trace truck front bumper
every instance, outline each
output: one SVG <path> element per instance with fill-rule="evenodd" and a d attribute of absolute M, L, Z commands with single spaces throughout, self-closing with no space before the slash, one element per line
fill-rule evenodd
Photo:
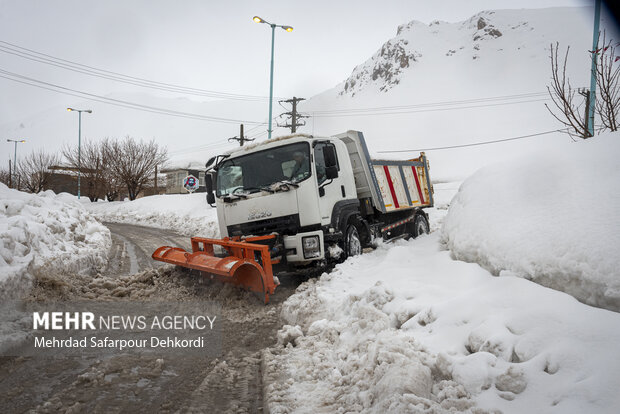
<path fill-rule="evenodd" d="M 324 259 L 325 256 L 323 230 L 318 230 L 316 231 L 300 233 L 292 236 L 284 236 L 283 240 L 286 253 L 286 259 L 288 263 L 297 263 L 301 264 Z"/>

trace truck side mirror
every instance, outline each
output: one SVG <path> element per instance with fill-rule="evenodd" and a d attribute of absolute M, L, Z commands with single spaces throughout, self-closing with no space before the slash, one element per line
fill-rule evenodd
<path fill-rule="evenodd" d="M 323 149 L 323 155 L 325 163 L 325 173 L 327 179 L 334 179 L 338 177 L 338 171 L 336 155 L 335 151 L 335 147 L 332 145 L 326 145 Z"/>
<path fill-rule="evenodd" d="M 330 166 L 325 168 L 325 174 L 326 178 L 330 180 L 338 177 L 338 170 L 337 166 Z"/>
<path fill-rule="evenodd" d="M 215 202 L 215 196 L 213 192 L 208 192 L 206 197 L 208 205 L 213 205 Z"/>
<path fill-rule="evenodd" d="M 326 145 L 323 149 L 323 155 L 325 163 L 326 168 L 335 167 L 337 167 L 337 163 L 335 149 L 332 145 Z"/>
<path fill-rule="evenodd" d="M 206 198 L 207 199 L 207 203 L 212 206 L 215 202 L 215 195 L 213 191 L 213 177 L 211 173 L 205 173 L 205 185 L 207 193 Z"/>
<path fill-rule="evenodd" d="M 213 184 L 212 175 L 209 173 L 205 173 L 205 185 L 207 193 L 212 193 L 213 191 Z"/>

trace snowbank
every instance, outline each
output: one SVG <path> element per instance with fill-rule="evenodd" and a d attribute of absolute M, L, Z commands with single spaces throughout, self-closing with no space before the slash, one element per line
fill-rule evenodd
<path fill-rule="evenodd" d="M 546 286 L 569 293 L 582 302 L 620 312 L 620 257 L 618 253 L 620 238 L 620 133 L 613 133 L 561 147 L 557 151 L 542 152 L 526 157 L 515 158 L 512 162 L 489 166 L 480 170 L 464 182 L 453 201 L 442 228 L 442 240 L 457 259 L 478 263 L 495 275 L 512 275 L 527 278 Z"/>
<path fill-rule="evenodd" d="M 84 206 L 102 221 L 132 224 L 171 229 L 187 236 L 219 237 L 216 209 L 212 208 L 206 203 L 206 193 L 195 193 L 193 194 L 176 194 L 149 196 L 130 201 L 88 203 Z"/>
<path fill-rule="evenodd" d="M 27 288 L 31 276 L 39 272 L 68 272 L 84 274 L 97 270 L 106 265 L 108 252 L 111 246 L 110 231 L 101 224 L 78 203 L 68 202 L 65 195 L 56 196 L 51 190 L 37 194 L 30 194 L 10 189 L 4 184 L 0 184 L 0 298 L 7 298 Z"/>
<path fill-rule="evenodd" d="M 495 277 L 477 265 L 453 260 L 440 243 L 437 233 L 407 242 L 401 240 L 389 248 L 381 246 L 375 251 L 346 261 L 329 274 L 302 284 L 283 306 L 282 315 L 289 325 L 280 331 L 277 344 L 263 353 L 265 397 L 270 412 L 370 412 L 493 412 L 498 409 L 505 413 L 541 412 L 552 413 L 615 412 L 620 402 L 620 360 L 616 357 L 620 334 L 620 314 L 584 305 L 568 295 L 516 277 Z"/>

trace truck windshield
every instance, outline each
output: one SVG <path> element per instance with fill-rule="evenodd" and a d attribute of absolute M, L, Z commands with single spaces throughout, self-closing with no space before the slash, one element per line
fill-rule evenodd
<path fill-rule="evenodd" d="M 217 197 L 238 193 L 257 192 L 270 187 L 274 183 L 285 181 L 297 183 L 306 179 L 311 175 L 309 156 L 309 143 L 301 142 L 270 149 L 226 160 L 219 166 L 217 176 Z"/>

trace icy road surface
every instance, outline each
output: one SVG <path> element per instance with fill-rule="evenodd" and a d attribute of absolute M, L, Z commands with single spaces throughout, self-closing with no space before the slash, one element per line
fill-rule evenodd
<path fill-rule="evenodd" d="M 47 275 L 38 277 L 38 282 L 26 300 L 41 301 L 59 300 L 64 301 L 190 301 L 210 299 L 221 304 L 223 325 L 222 354 L 216 359 L 182 353 L 163 356 L 143 356 L 123 354 L 81 358 L 75 357 L 44 358 L 0 357 L 0 393 L 3 397 L 3 412 L 202 412 L 263 412 L 262 392 L 261 351 L 276 343 L 276 334 L 282 323 L 279 316 L 282 303 L 292 294 L 301 280 L 284 280 L 267 307 L 252 294 L 227 285 L 211 282 L 152 260 L 149 255 L 162 244 L 189 248 L 189 238 L 172 231 L 132 225 L 105 223 L 111 230 L 113 243 L 110 264 L 103 274 L 94 277 L 74 274 Z"/>
<path fill-rule="evenodd" d="M 182 248 L 186 250 L 191 249 L 190 238 L 179 234 L 171 230 L 168 230 L 135 225 L 116 223 L 104 223 L 110 230 L 112 238 L 112 248 L 106 274 L 131 275 L 150 268 L 162 267 L 165 263 L 153 260 L 151 257 L 152 253 L 160 246 L 165 245 Z"/>

